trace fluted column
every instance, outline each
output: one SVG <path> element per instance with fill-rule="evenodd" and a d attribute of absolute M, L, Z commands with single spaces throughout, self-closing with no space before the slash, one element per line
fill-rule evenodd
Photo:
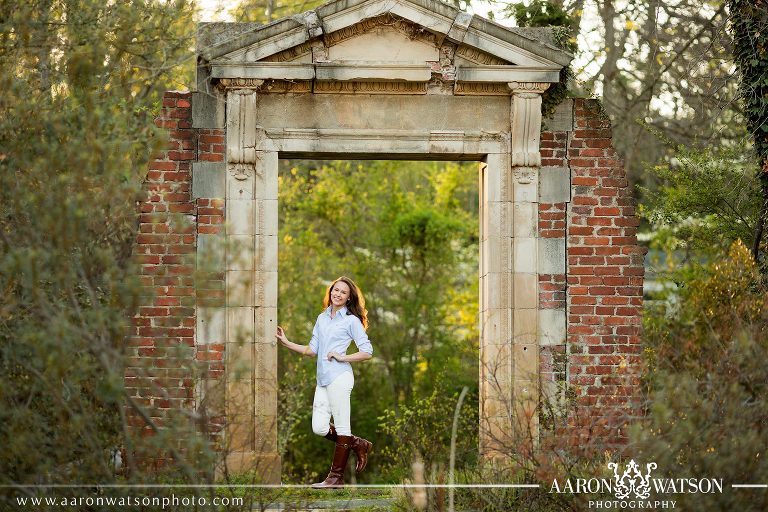
<path fill-rule="evenodd" d="M 550 84 L 513 82 L 508 84 L 512 91 L 511 120 L 511 169 L 513 202 L 512 265 L 513 309 L 513 345 L 514 375 L 512 385 L 515 405 L 513 411 L 513 432 L 535 442 L 538 437 L 538 415 L 536 411 L 539 399 L 539 362 L 538 329 L 539 292 L 538 281 L 538 199 L 539 169 L 541 165 L 540 145 L 542 94 Z"/>
<path fill-rule="evenodd" d="M 227 98 L 226 260 L 226 320 L 227 326 L 226 363 L 227 374 L 226 407 L 227 424 L 226 444 L 230 453 L 227 459 L 229 472 L 256 470 L 264 483 L 280 483 L 280 458 L 277 451 L 277 348 L 274 336 L 277 320 L 277 152 L 270 148 L 263 131 L 255 123 L 257 89 L 228 89 Z"/>

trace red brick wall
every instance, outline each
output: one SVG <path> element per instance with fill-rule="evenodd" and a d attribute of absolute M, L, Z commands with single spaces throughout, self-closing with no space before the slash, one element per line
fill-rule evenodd
<path fill-rule="evenodd" d="M 625 424 L 639 418 L 641 351 L 640 340 L 644 249 L 638 245 L 636 236 L 639 223 L 623 165 L 612 146 L 610 122 L 596 100 L 576 99 L 573 103 L 573 132 L 543 132 L 542 137 L 542 164 L 569 167 L 572 195 L 568 206 L 565 233 L 557 229 L 552 222 L 561 221 L 565 205 L 540 204 L 540 237 L 566 236 L 567 276 L 540 276 L 541 307 L 559 307 L 561 303 L 553 298 L 561 292 L 557 285 L 559 279 L 565 279 L 564 294 L 567 317 L 567 357 L 566 384 L 571 398 L 567 432 L 575 444 L 586 447 L 593 443 L 620 448 L 627 442 Z M 544 351 L 542 355 L 542 370 L 552 367 L 552 355 Z"/>
<path fill-rule="evenodd" d="M 559 429 L 582 447 L 593 441 L 619 447 L 627 440 L 623 424 L 638 417 L 640 352 L 640 309 L 642 304 L 643 250 L 635 240 L 638 223 L 623 167 L 611 145 L 610 125 L 595 100 L 573 100 L 573 130 L 544 131 L 541 136 L 542 165 L 569 168 L 572 194 L 569 202 L 539 203 L 539 237 L 565 240 L 567 274 L 540 274 L 540 308 L 567 311 L 567 338 L 563 344 L 543 347 L 541 355 L 542 380 L 561 384 L 568 392 L 567 428 Z M 225 162 L 225 130 L 191 128 L 191 93 L 167 92 L 156 125 L 169 131 L 168 144 L 150 164 L 145 184 L 146 196 L 140 204 L 139 227 L 134 253 L 146 294 L 132 324 L 125 383 L 133 402 L 145 408 L 154 425 L 161 427 L 172 421 L 175 413 L 199 407 L 195 402 L 195 379 L 203 374 L 215 383 L 224 375 L 225 345 L 217 342 L 201 344 L 195 339 L 196 307 L 221 307 L 224 300 L 224 272 L 196 273 L 197 236 L 222 234 L 224 218 L 224 198 L 192 197 L 192 162 Z M 131 407 L 126 408 L 128 422 L 137 434 L 152 436 L 155 430 Z M 220 413 L 212 412 L 203 428 L 215 437 L 222 433 L 224 418 Z M 166 456 L 159 455 L 154 462 L 163 464 Z M 187 353 L 176 353 L 181 346 Z"/>
<path fill-rule="evenodd" d="M 125 410 L 127 421 L 137 439 L 155 436 L 165 426 L 190 418 L 182 412 L 195 409 L 195 382 L 203 371 L 216 380 L 223 374 L 223 345 L 197 346 L 195 336 L 197 295 L 201 294 L 208 298 L 215 294 L 223 301 L 223 275 L 195 276 L 196 265 L 197 233 L 216 233 L 224 223 L 224 199 L 192 199 L 192 161 L 224 161 L 223 131 L 219 130 L 200 130 L 192 128 L 191 92 L 167 92 L 164 96 L 160 115 L 155 120 L 156 126 L 168 130 L 168 139 L 164 148 L 153 157 L 144 184 L 145 195 L 139 206 L 139 229 L 132 257 L 138 267 L 143 288 L 142 301 L 132 321 L 130 335 L 126 342 L 128 354 L 125 372 L 125 383 L 130 400 L 144 409 L 149 421 L 128 403 Z M 170 462 L 170 453 L 142 453 L 138 450 L 134 455 L 141 461 L 158 467 Z M 220 418 L 212 418 L 208 427 L 214 431 L 220 430 Z M 209 279 L 221 291 L 210 293 L 206 291 Z M 184 440 L 179 440 L 176 449 L 183 449 Z"/>

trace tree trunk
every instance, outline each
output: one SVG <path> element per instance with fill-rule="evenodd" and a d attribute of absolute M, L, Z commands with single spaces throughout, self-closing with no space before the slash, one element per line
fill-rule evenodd
<path fill-rule="evenodd" d="M 752 250 L 752 254 L 756 264 L 760 264 L 760 250 L 766 223 L 768 223 L 768 157 L 761 162 L 760 178 L 762 201 L 760 211 L 755 229 L 755 233 Z"/>

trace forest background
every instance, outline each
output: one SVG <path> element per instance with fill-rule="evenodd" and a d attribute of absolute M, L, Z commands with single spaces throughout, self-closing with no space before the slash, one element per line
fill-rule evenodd
<path fill-rule="evenodd" d="M 768 397 L 766 272 L 767 161 L 768 11 L 765 1 L 611 0 L 534 1 L 522 3 L 492 2 L 489 13 L 521 26 L 557 26 L 563 44 L 577 55 L 567 81 L 569 95 L 598 95 L 613 123 L 615 145 L 623 157 L 644 218 L 643 241 L 649 245 L 645 323 L 647 421 L 633 431 L 634 451 L 676 476 L 720 475 L 733 481 L 767 482 Z M 116 478 L 106 453 L 123 438 L 122 325 L 138 299 L 138 284 L 131 279 L 130 252 L 134 234 L 134 207 L 149 158 L 164 142 L 152 122 L 163 90 L 189 88 L 194 81 L 194 33 L 201 7 L 188 0 L 117 2 L 37 0 L 0 2 L 0 206 L 0 286 L 4 292 L 0 315 L 0 434 L 12 440 L 0 459 L 0 484 L 46 480 L 110 482 Z M 280 179 L 280 277 L 280 321 L 295 342 L 307 341 L 327 283 L 342 273 L 354 278 L 366 293 L 376 358 L 356 368 L 353 421 L 356 434 L 375 439 L 379 450 L 360 482 L 396 482 L 411 476 L 413 460 L 422 460 L 429 482 L 446 479 L 453 416 L 461 390 L 466 387 L 457 440 L 457 467 L 470 482 L 487 476 L 477 473 L 478 347 L 477 318 L 477 164 L 424 162 L 281 161 Z M 285 351 L 280 354 L 279 440 L 285 482 L 304 482 L 321 476 L 328 463 L 327 447 L 315 440 L 309 424 L 315 367 Z M 225 9 L 232 20 L 264 22 L 316 7 L 317 1 L 246 0 Z M 530 460 L 515 479 L 544 482 L 554 474 L 591 475 L 603 461 L 574 459 L 549 453 L 553 465 Z M 522 503 L 518 494 L 466 498 L 505 510 L 515 508 L 568 509 L 579 504 L 532 493 Z M 768 509 L 768 496 L 729 495 L 707 508 Z M 193 478 L 201 461 L 185 460 L 179 478 Z"/>

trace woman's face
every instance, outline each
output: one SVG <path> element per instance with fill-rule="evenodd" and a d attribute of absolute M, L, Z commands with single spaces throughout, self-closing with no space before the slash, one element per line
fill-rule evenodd
<path fill-rule="evenodd" d="M 331 290 L 330 296 L 332 305 L 336 308 L 339 308 L 345 305 L 350 296 L 350 287 L 343 281 L 337 281 L 333 286 Z"/>

